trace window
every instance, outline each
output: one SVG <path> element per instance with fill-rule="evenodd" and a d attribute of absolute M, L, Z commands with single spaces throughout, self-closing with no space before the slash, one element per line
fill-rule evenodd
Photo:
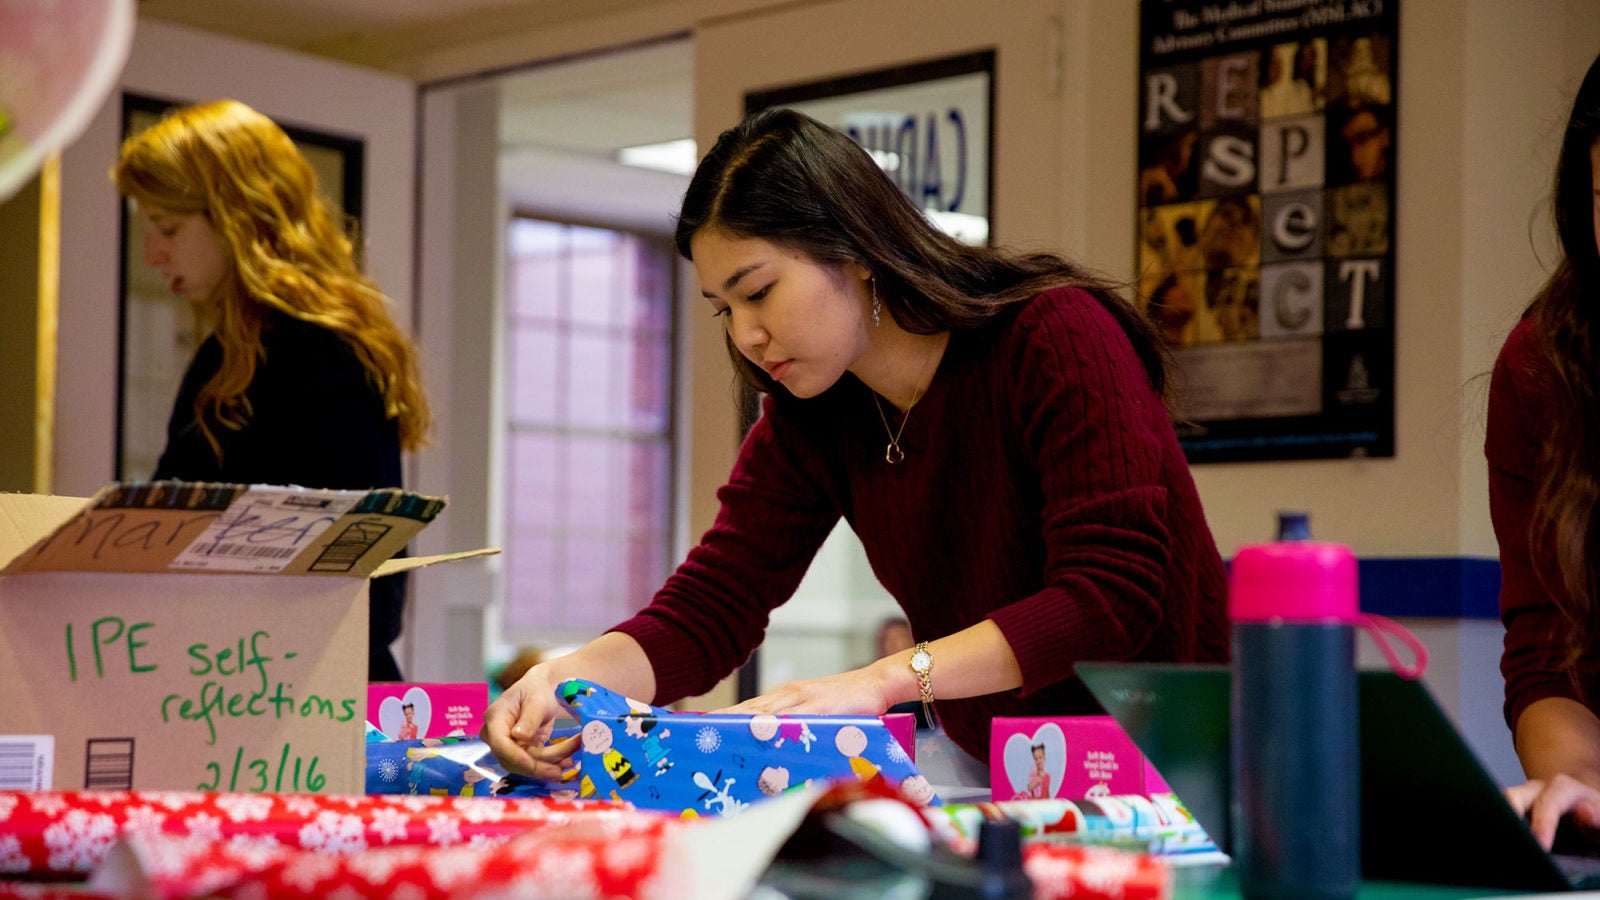
<path fill-rule="evenodd" d="M 646 604 L 667 576 L 670 544 L 673 258 L 667 240 L 516 216 L 508 234 L 506 453 L 506 629 L 518 635 L 582 639 L 622 620 Z"/>

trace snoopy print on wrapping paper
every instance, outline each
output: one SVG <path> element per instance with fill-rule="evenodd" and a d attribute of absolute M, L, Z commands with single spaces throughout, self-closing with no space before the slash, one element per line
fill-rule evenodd
<path fill-rule="evenodd" d="M 666 741 L 671 735 L 670 729 L 656 730 L 661 723 L 656 717 L 630 713 L 622 719 L 626 732 L 629 736 L 639 740 L 646 757 L 646 765 L 653 769 L 652 774 L 658 776 L 676 764 L 667 758 L 670 747 Z"/>
<path fill-rule="evenodd" d="M 704 801 L 706 810 L 710 811 L 714 803 L 719 805 L 719 814 L 725 816 L 737 815 L 748 804 L 739 800 L 731 795 L 731 786 L 735 783 L 735 779 L 731 777 L 724 780 L 720 769 L 714 777 L 708 777 L 704 772 L 696 771 L 692 775 L 694 784 L 705 791 L 697 799 Z M 723 781 L 723 786 L 719 789 L 716 785 L 716 781 Z"/>

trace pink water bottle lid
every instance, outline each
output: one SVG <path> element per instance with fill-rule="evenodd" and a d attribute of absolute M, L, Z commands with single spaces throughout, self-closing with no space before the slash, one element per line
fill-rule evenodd
<path fill-rule="evenodd" d="M 1356 562 L 1351 550 L 1344 545 L 1310 541 L 1287 541 L 1245 546 L 1235 556 L 1230 569 L 1229 616 L 1234 623 L 1264 622 L 1273 620 L 1357 622 L 1359 615 Z"/>

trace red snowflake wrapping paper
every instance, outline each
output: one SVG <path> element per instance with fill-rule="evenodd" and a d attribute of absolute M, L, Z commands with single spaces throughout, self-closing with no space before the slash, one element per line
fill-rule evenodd
<path fill-rule="evenodd" d="M 546 799 L 501 799 L 390 795 L 287 795 L 150 791 L 49 791 L 45 792 L 0 792 L 0 878 L 8 874 L 87 873 L 102 861 L 119 839 L 139 835 L 170 835 L 203 845 L 227 843 L 265 848 L 276 846 L 343 855 L 394 845 L 468 846 L 480 849 L 532 830 L 565 826 L 601 813 L 646 818 L 623 803 Z"/>
<path fill-rule="evenodd" d="M 1024 845 L 1024 869 L 1034 884 L 1033 900 L 1056 900 L 1061 897 L 1076 900 L 1168 900 L 1172 895 L 1171 869 L 1161 860 L 1148 854 L 1087 845 L 1066 845 L 1036 842 Z"/>
<path fill-rule="evenodd" d="M 730 888 L 750 884 L 816 797 L 795 797 L 789 812 L 772 800 L 718 825 L 679 820 L 607 802 L 395 796 L 242 795 L 169 792 L 43 792 L 0 795 L 0 880 L 9 874 L 94 874 L 86 887 L 0 881 L 0 898 L 160 897 L 169 900 L 217 896 L 257 900 L 295 896 L 427 900 L 470 897 L 663 898 L 708 895 L 695 869 Z M 1167 867 L 1151 857 L 1102 848 L 1038 843 L 1025 846 L 1025 867 L 1036 886 L 1035 897 L 1083 900 L 1163 900 L 1172 894 Z M 768 844 L 753 851 L 734 848 L 734 834 L 761 835 Z M 752 863 L 744 874 L 727 871 L 729 853 Z"/>
<path fill-rule="evenodd" d="M 683 867 L 669 865 L 671 833 L 680 826 L 670 818 L 613 810 L 481 845 L 461 843 L 446 847 L 419 845 L 380 847 L 348 855 L 239 842 L 204 843 L 169 835 L 136 835 L 120 846 L 88 886 L 111 894 L 161 897 L 170 900 L 219 896 L 251 900 L 286 897 L 403 898 L 410 900 L 498 897 L 539 898 L 635 898 L 651 900 L 688 896 L 688 876 Z"/>

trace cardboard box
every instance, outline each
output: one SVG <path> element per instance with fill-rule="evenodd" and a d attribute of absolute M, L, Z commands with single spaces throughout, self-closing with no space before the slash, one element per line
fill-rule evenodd
<path fill-rule="evenodd" d="M 462 683 L 374 683 L 367 686 L 367 721 L 390 740 L 413 740 L 425 738 L 463 735 L 475 738 L 481 730 L 483 716 L 488 704 L 488 686 L 486 681 Z"/>
<path fill-rule="evenodd" d="M 30 495 L 0 495 L 0 749 L 28 769 L 5 788 L 188 790 L 361 793 L 364 785 L 368 578 L 491 551 L 389 560 L 444 507 L 444 500 L 395 490 L 321 491 L 275 487 L 160 482 L 106 487 L 92 500 Z"/>
<path fill-rule="evenodd" d="M 991 721 L 991 796 L 994 801 L 1059 798 L 1078 799 L 1126 795 L 1146 796 L 1171 790 L 1131 739 L 1111 716 L 1071 716 L 1067 717 L 997 717 Z"/>

